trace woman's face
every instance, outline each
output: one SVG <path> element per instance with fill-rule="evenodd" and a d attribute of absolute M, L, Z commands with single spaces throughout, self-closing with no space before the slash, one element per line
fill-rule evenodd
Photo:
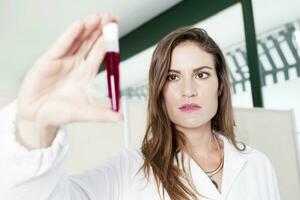
<path fill-rule="evenodd" d="M 164 84 L 163 94 L 168 114 L 171 121 L 175 124 L 177 128 L 189 129 L 198 128 L 209 123 L 216 113 L 218 108 L 218 80 L 214 63 L 213 55 L 208 53 L 203 50 L 193 42 L 188 41 L 180 44 L 173 50 L 170 67 L 165 85 Z"/>

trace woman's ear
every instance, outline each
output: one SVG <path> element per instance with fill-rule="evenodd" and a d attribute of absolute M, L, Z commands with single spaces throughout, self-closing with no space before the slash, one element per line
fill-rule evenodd
<path fill-rule="evenodd" d="M 222 85 L 224 84 L 220 84 L 218 90 L 218 96 L 220 96 L 222 94 L 224 86 Z"/>

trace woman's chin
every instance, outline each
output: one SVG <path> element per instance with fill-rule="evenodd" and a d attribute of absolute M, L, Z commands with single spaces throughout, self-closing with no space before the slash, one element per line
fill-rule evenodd
<path fill-rule="evenodd" d="M 185 129 L 197 129 L 201 127 L 202 127 L 207 124 L 207 121 L 204 122 L 199 120 L 200 119 L 183 119 L 185 120 L 181 120 L 180 123 L 175 123 L 180 130 L 180 128 Z"/>

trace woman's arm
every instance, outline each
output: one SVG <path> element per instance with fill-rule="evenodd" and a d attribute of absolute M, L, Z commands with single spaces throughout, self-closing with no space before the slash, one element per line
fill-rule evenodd
<path fill-rule="evenodd" d="M 0 195 L 1 199 L 10 200 L 31 200 L 35 199 L 44 200 L 74 200 L 115 199 L 120 196 L 124 187 L 129 180 L 133 159 L 129 158 L 126 151 L 97 168 L 90 170 L 83 174 L 72 176 L 67 176 L 64 170 L 64 164 L 69 146 L 67 133 L 63 126 L 59 127 L 55 137 L 52 143 L 49 147 L 31 150 L 28 149 L 16 140 L 15 129 L 16 106 L 17 102 L 15 101 L 0 111 Z"/>
<path fill-rule="evenodd" d="M 36 60 L 25 76 L 19 91 L 17 105 L 17 137 L 18 141 L 29 149 L 42 148 L 50 146 L 60 125 L 76 122 L 95 121 L 102 122 L 107 121 L 114 122 L 122 120 L 122 115 L 94 102 L 90 95 L 90 88 L 97 74 L 100 65 L 106 52 L 106 49 L 102 33 L 102 27 L 109 22 L 116 21 L 116 19 L 109 15 L 102 16 L 95 14 L 76 21 L 69 26 L 66 30 L 48 50 Z"/>
<path fill-rule="evenodd" d="M 50 199 L 49 197 L 60 188 L 67 187 L 68 184 L 60 184 L 61 181 L 66 183 L 67 178 L 64 173 L 63 165 L 68 149 L 67 135 L 63 127 L 59 128 L 56 136 L 51 146 L 50 147 L 31 150 L 17 142 L 15 133 L 16 131 L 16 100 L 0 111 L 0 193 L 1 198 L 12 200 L 22 199 L 26 200 L 33 199 Z"/>
<path fill-rule="evenodd" d="M 63 168 L 64 162 L 68 148 L 67 135 L 62 127 L 68 123 L 89 121 L 108 122 L 122 121 L 122 115 L 94 102 L 89 95 L 89 89 L 95 78 L 106 51 L 102 33 L 102 26 L 117 19 L 109 15 L 101 16 L 97 14 L 83 18 L 74 22 L 41 57 L 37 59 L 26 75 L 21 87 L 16 101 L 1 111 L 0 130 L 0 199 L 20 199 L 25 200 L 42 199 L 92 199 L 93 191 L 83 187 L 79 184 L 65 175 Z M 106 180 L 100 178 L 100 185 L 107 185 Z"/>

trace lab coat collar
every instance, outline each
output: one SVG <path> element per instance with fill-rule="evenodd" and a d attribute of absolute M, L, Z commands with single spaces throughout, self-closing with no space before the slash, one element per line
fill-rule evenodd
<path fill-rule="evenodd" d="M 243 154 L 243 152 L 241 152 L 235 148 L 233 144 L 229 142 L 229 141 L 225 136 L 220 133 L 217 133 L 218 138 L 222 138 L 224 145 L 224 164 L 222 182 L 222 189 L 221 193 L 224 199 L 226 199 L 226 197 L 230 191 L 236 179 L 244 167 L 247 161 L 246 157 Z"/>
<path fill-rule="evenodd" d="M 217 190 L 209 178 L 202 169 L 198 165 L 195 161 L 184 152 L 183 151 L 185 163 L 188 163 L 188 165 L 193 183 L 195 187 L 198 191 L 200 195 L 200 197 L 204 197 L 212 199 L 221 199 L 221 195 L 225 199 L 231 188 L 235 180 L 241 171 L 243 167 L 246 162 L 246 158 L 230 143 L 226 137 L 219 133 L 215 133 L 218 137 L 218 138 L 222 139 L 224 146 L 224 164 L 222 180 L 222 186 L 221 193 Z"/>

